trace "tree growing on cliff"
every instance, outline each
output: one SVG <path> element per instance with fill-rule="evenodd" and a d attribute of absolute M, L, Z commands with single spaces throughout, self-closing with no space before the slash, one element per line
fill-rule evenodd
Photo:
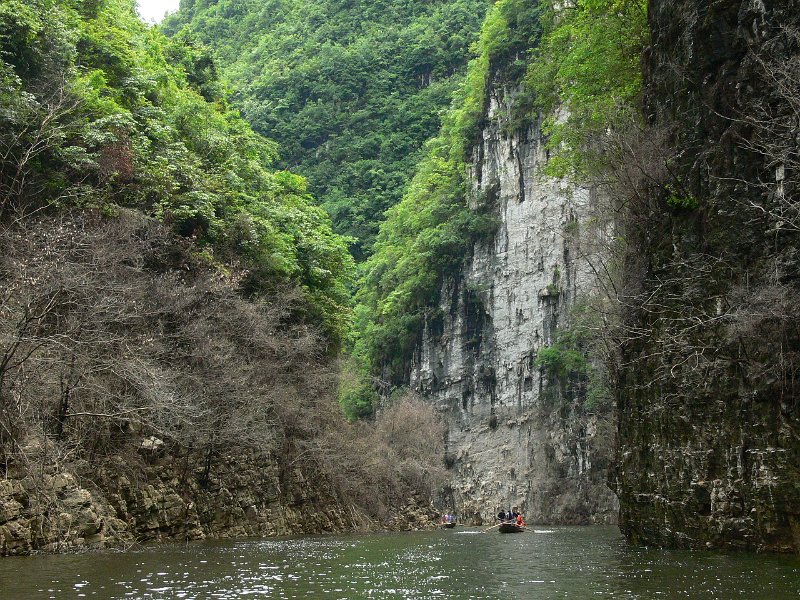
<path fill-rule="evenodd" d="M 153 223 L 131 212 L 114 219 L 88 215 L 33 221 L 23 227 L 2 229 L 0 277 L 3 283 L 0 382 L 3 451 L 8 459 L 38 435 L 75 447 L 75 455 L 84 459 L 113 450 L 123 433 L 148 430 L 168 441 L 203 454 L 205 479 L 215 458 L 235 448 L 269 449 L 278 425 L 274 407 L 278 404 L 297 405 L 301 389 L 317 390 L 316 378 L 327 372 L 314 331 L 294 319 L 293 310 L 303 297 L 296 289 L 278 289 L 272 299 L 246 300 L 239 297 L 227 281 L 214 277 L 213 270 Z"/>
<path fill-rule="evenodd" d="M 628 120 L 637 113 L 637 104 L 642 89 L 641 54 L 649 42 L 646 0 L 580 0 L 563 3 L 548 0 L 545 4 L 545 34 L 530 60 L 526 77 L 526 87 L 534 96 L 533 105 L 547 115 L 544 128 L 552 155 L 545 169 L 549 175 L 580 180 L 598 176 L 609 162 L 604 155 L 602 140 L 610 130 L 625 126 Z"/>
<path fill-rule="evenodd" d="M 764 193 L 762 202 L 748 201 L 748 208 L 768 215 L 776 225 L 776 230 L 800 231 L 800 199 L 797 194 L 800 189 L 800 140 L 797 134 L 797 128 L 800 121 L 800 55 L 795 49 L 800 46 L 800 29 L 785 24 L 781 29 L 759 53 L 753 56 L 753 71 L 769 92 L 759 99 L 753 112 L 739 116 L 736 120 L 746 125 L 746 129 L 738 135 L 739 145 L 763 159 L 766 169 L 764 176 L 757 184 Z M 752 186 L 757 182 L 739 180 L 745 185 Z"/>

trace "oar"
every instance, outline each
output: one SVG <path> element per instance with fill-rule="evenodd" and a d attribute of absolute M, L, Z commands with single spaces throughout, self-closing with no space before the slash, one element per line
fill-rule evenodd
<path fill-rule="evenodd" d="M 482 529 L 482 533 L 484 533 L 494 528 L 499 526 L 502 523 L 498 523 L 494 525 L 483 530 Z"/>

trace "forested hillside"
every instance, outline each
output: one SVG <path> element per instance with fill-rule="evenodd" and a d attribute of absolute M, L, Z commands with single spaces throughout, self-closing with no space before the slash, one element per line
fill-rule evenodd
<path fill-rule="evenodd" d="M 244 0 L 181 0 L 181 11 L 166 20 L 162 29 L 177 40 L 200 40 L 212 49 L 234 91 L 232 98 L 254 129 L 279 143 L 280 164 L 307 177 L 310 191 L 331 214 L 337 232 L 353 237 L 353 252 L 358 260 L 370 253 L 384 211 L 398 202 L 420 157 L 423 143 L 438 132 L 441 112 L 448 106 L 465 70 L 471 44 L 475 41 L 488 4 L 487 0 L 437 0 L 432 2 L 359 0 L 344 3 L 333 0 L 275 0 L 260 2 Z"/>
<path fill-rule="evenodd" d="M 361 447 L 380 448 L 385 442 L 380 425 L 345 427 L 335 402 L 335 356 L 350 322 L 348 290 L 354 267 L 345 239 L 333 232 L 329 216 L 312 200 L 303 177 L 275 168 L 277 144 L 255 133 L 230 105 L 211 58 L 201 46 L 180 36 L 170 40 L 135 17 L 133 0 L 6 0 L 0 4 L 0 469 L 5 480 L 0 492 L 0 554 L 131 539 L 287 531 L 304 501 L 321 516 L 300 526 L 312 530 L 352 528 L 388 516 L 390 507 L 429 485 L 430 460 L 415 462 L 425 454 L 416 433 L 435 438 L 436 417 L 410 400 L 397 406 L 412 429 L 378 453 L 387 459 L 376 464 Z"/>
<path fill-rule="evenodd" d="M 4 159 L 0 176 L 2 217 L 15 222 L 48 207 L 131 207 L 157 217 L 207 252 L 210 260 L 239 263 L 247 273 L 240 285 L 245 293 L 257 294 L 280 281 L 298 283 L 306 294 L 308 310 L 322 316 L 334 342 L 341 336 L 347 301 L 345 286 L 352 269 L 344 241 L 331 232 L 329 217 L 312 203 L 302 177 L 268 168 L 278 155 L 275 144 L 254 133 L 222 96 L 212 63 L 203 50 L 179 40 L 171 41 L 140 23 L 129 0 L 77 2 L 8 0 L 0 8 L 0 42 L 2 46 L 2 129 L 0 133 Z"/>

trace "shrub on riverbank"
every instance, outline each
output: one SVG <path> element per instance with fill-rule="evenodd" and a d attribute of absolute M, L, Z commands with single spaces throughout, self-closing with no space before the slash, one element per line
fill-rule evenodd
<path fill-rule="evenodd" d="M 418 506 L 428 506 L 441 459 L 441 435 L 432 408 L 406 398 L 389 408 L 373 423 L 347 424 L 335 400 L 336 368 L 320 343 L 321 331 L 293 318 L 303 294 L 288 285 L 258 299 L 243 299 L 234 290 L 239 271 L 223 272 L 189 242 L 176 237 L 156 221 L 127 210 L 112 218 L 86 211 L 33 220 L 0 230 L 0 281 L 5 292 L 0 300 L 0 467 L 8 480 L 24 482 L 25 491 L 11 492 L 21 499 L 38 489 L 29 520 L 41 523 L 41 537 L 29 539 L 29 547 L 61 548 L 81 535 L 74 527 L 61 527 L 62 513 L 72 514 L 51 490 L 54 478 L 65 472 L 96 496 L 90 516 L 76 513 L 92 536 L 101 535 L 103 523 L 149 539 L 224 533 L 280 533 L 383 526 L 405 510 L 411 497 Z M 0 524 L 5 544 L 15 537 L 13 526 L 25 505 L 20 504 Z M 212 515 L 223 494 L 241 497 L 224 518 Z M 172 506 L 151 514 L 142 493 Z M 72 484 L 69 493 L 87 496 Z"/>

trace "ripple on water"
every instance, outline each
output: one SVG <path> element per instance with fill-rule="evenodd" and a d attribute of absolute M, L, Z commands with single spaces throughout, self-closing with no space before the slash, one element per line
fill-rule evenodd
<path fill-rule="evenodd" d="M 76 597 L 149 599 L 164 598 L 252 598 L 415 599 L 501 600 L 599 597 L 630 600 L 662 598 L 777 600 L 800 597 L 800 565 L 797 558 L 643 550 L 625 546 L 615 528 L 562 528 L 538 530 L 535 535 L 508 536 L 471 530 L 339 537 L 325 536 L 233 542 L 214 542 L 147 548 L 127 554 L 113 553 L 60 557 L 35 557 L 0 561 L 3 600 Z"/>

